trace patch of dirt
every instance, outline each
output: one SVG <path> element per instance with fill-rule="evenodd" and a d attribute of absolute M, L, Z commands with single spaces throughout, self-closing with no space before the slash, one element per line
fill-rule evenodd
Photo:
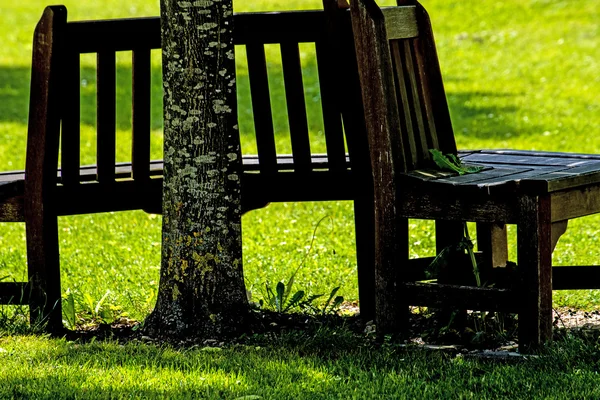
<path fill-rule="evenodd" d="M 338 314 L 332 315 L 285 314 L 268 311 L 251 311 L 254 317 L 245 334 L 241 337 L 231 338 L 195 339 L 175 341 L 169 338 L 151 338 L 143 335 L 140 323 L 132 320 L 122 319 L 110 325 L 104 324 L 88 327 L 75 331 L 66 331 L 59 334 L 70 340 L 88 341 L 93 340 L 111 339 L 123 342 L 138 341 L 153 343 L 169 343 L 176 346 L 201 346 L 220 347 L 226 344 L 243 342 L 254 335 L 276 335 L 284 332 L 297 331 L 313 331 L 325 326 L 330 329 L 346 329 L 368 340 L 377 340 L 376 327 L 372 321 L 364 321 L 360 316 L 357 302 L 345 302 L 341 307 Z M 407 343 L 433 346 L 456 345 L 469 349 L 516 349 L 517 323 L 515 317 L 490 313 L 484 314 L 475 312 L 457 315 L 440 315 L 424 308 L 412 307 L 408 339 L 403 339 Z M 569 332 L 580 335 L 596 337 L 600 336 L 600 311 L 589 312 L 564 308 L 554 309 L 555 338 L 559 338 Z"/>

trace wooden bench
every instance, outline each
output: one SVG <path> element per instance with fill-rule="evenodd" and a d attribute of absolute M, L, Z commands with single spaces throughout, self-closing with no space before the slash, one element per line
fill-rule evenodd
<path fill-rule="evenodd" d="M 47 7 L 34 33 L 26 170 L 0 174 L 0 222 L 26 222 L 28 266 L 28 282 L 0 282 L 0 303 L 30 304 L 31 319 L 49 318 L 48 330 L 62 328 L 59 253 L 57 216 L 140 209 L 159 214 L 162 204 L 162 161 L 150 159 L 151 49 L 161 48 L 160 18 L 147 18 L 67 22 L 67 9 L 63 6 Z M 362 312 L 367 316 L 374 313 L 373 291 L 372 246 L 373 215 L 369 161 L 349 12 L 335 8 L 336 1 L 325 0 L 326 11 L 307 11 L 235 14 L 234 42 L 246 48 L 258 155 L 243 158 L 242 196 L 243 210 L 247 211 L 265 206 L 270 202 L 354 200 L 357 238 L 357 258 Z M 95 165 L 80 166 L 80 111 L 80 54 L 97 53 L 97 160 Z M 115 80 L 116 52 L 131 51 L 133 59 L 132 122 L 131 163 L 115 163 Z M 264 49 L 266 44 L 278 44 L 281 50 L 292 151 L 291 155 L 277 155 Z M 311 154 L 299 43 L 315 43 L 327 154 Z"/>
<path fill-rule="evenodd" d="M 552 267 L 552 252 L 569 219 L 600 212 L 600 156 L 594 155 L 512 150 L 483 150 L 460 153 L 463 161 L 484 167 L 482 172 L 463 175 L 442 171 L 433 164 L 429 149 L 437 149 L 446 154 L 457 154 L 451 122 L 429 17 L 418 1 L 400 1 L 406 5 L 381 10 L 373 0 L 354 0 L 352 4 L 352 18 L 375 185 L 376 257 L 376 317 L 378 332 L 405 331 L 408 321 L 408 305 L 515 312 L 519 314 L 519 344 L 522 350 L 552 339 L 552 289 L 600 288 L 600 266 Z M 503 266 L 507 259 L 505 224 L 517 224 L 517 275 L 508 287 L 476 287 L 457 284 L 425 284 L 423 271 L 410 267 L 424 262 L 408 259 L 407 218 L 438 220 L 438 236 L 444 235 L 451 242 L 461 238 L 463 221 L 478 222 L 478 241 L 488 255 L 481 271 Z"/>

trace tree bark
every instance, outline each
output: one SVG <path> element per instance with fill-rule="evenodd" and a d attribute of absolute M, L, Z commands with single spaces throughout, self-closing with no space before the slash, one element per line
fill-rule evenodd
<path fill-rule="evenodd" d="M 195 0 L 189 1 L 161 0 L 161 22 L 163 50 L 164 110 L 164 172 L 162 254 L 160 286 L 156 307 L 147 320 L 145 329 L 148 335 L 178 337 L 212 337 L 239 332 L 243 328 L 249 314 L 243 275 L 241 241 L 241 159 L 236 106 L 232 0 Z"/>

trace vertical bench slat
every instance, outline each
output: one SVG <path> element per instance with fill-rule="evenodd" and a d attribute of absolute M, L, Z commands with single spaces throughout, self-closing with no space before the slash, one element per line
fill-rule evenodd
<path fill-rule="evenodd" d="M 403 60 L 403 64 L 406 68 L 405 72 L 407 75 L 407 85 L 410 87 L 409 96 L 413 97 L 408 101 L 413 107 L 412 111 L 413 123 L 413 129 L 415 129 L 415 134 L 412 134 L 415 138 L 418 157 L 417 163 L 429 158 L 427 143 L 427 134 L 425 128 L 423 117 L 423 110 L 421 104 L 422 96 L 420 96 L 418 82 L 415 72 L 411 46 L 408 41 L 403 41 L 401 48 L 401 52 Z"/>
<path fill-rule="evenodd" d="M 301 66 L 298 42 L 281 42 L 282 65 L 284 77 L 287 107 L 289 120 L 290 132 L 294 166 L 296 172 L 305 172 L 311 170 L 311 161 L 309 135 L 305 100 Z"/>
<path fill-rule="evenodd" d="M 61 163 L 61 174 L 62 182 L 64 185 L 79 183 L 80 155 L 80 55 L 76 52 L 67 52 L 64 56 L 64 93 L 65 103 L 62 107 Z"/>
<path fill-rule="evenodd" d="M 109 183 L 114 181 L 115 174 L 116 120 L 116 55 L 114 51 L 99 51 L 97 55 L 97 178 L 100 183 Z"/>
<path fill-rule="evenodd" d="M 422 78 L 421 83 L 423 92 L 428 94 L 441 93 L 445 93 L 442 77 L 430 21 L 425 10 L 420 6 L 418 13 L 420 36 L 413 40 L 413 45 L 415 60 L 420 74 Z M 437 145 L 433 142 L 433 146 L 441 150 L 445 153 L 456 153 L 457 149 L 448 107 L 446 96 L 436 95 L 430 97 L 428 95 L 425 105 L 425 111 L 429 124 L 431 137 L 437 141 Z"/>
<path fill-rule="evenodd" d="M 345 148 L 344 143 L 343 132 L 338 104 L 336 104 L 336 81 L 334 65 L 337 65 L 332 56 L 330 47 L 323 41 L 316 41 L 316 45 L 317 63 L 323 115 L 323 119 L 329 167 L 330 171 L 341 171 L 346 169 Z"/>
<path fill-rule="evenodd" d="M 410 167 L 414 167 L 418 163 L 417 147 L 414 138 L 412 134 L 413 130 L 413 123 L 412 119 L 409 95 L 409 89 L 407 89 L 407 81 L 403 66 L 404 62 L 401 56 L 401 44 L 397 41 L 392 41 L 390 45 L 397 96 L 399 100 L 399 114 L 401 123 L 400 126 L 402 130 L 403 143 L 408 144 L 408 148 L 405 155 L 407 163 Z"/>
<path fill-rule="evenodd" d="M 149 48 L 143 49 L 134 49 L 132 56 L 133 67 L 132 92 L 132 175 L 135 180 L 144 180 L 149 178 L 150 166 L 150 137 L 151 123 L 150 119 L 151 109 L 151 52 Z"/>
<path fill-rule="evenodd" d="M 272 112 L 270 98 L 264 44 L 249 43 L 246 47 L 248 68 L 252 103 L 257 145 L 257 149 L 259 161 L 259 168 L 262 173 L 273 173 L 277 171 L 276 149 L 275 145 Z"/>
<path fill-rule="evenodd" d="M 421 109 L 421 114 L 424 126 L 424 131 L 426 138 L 426 145 L 427 149 L 433 148 L 438 149 L 440 148 L 437 133 L 434 116 L 432 112 L 430 93 L 427 83 L 427 75 L 423 69 L 424 65 L 419 58 L 417 54 L 419 53 L 419 44 L 417 40 L 413 40 L 411 44 L 412 54 L 412 60 L 416 71 L 415 76 L 417 83 L 417 89 L 419 97 L 419 101 Z M 426 159 L 430 158 L 428 150 L 426 153 Z"/>

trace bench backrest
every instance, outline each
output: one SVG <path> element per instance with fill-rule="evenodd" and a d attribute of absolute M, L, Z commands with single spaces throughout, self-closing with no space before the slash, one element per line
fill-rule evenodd
<path fill-rule="evenodd" d="M 116 111 L 116 52 L 132 51 L 132 179 L 140 182 L 150 177 L 151 50 L 161 47 L 160 18 L 145 18 L 75 22 L 67 22 L 65 6 L 53 6 L 46 9 L 36 29 L 34 44 L 29 140 L 28 151 L 27 170 L 33 174 L 43 164 L 55 183 L 59 141 L 60 145 L 61 182 L 64 186 L 80 182 L 80 54 L 97 53 L 97 121 L 96 182 L 104 184 L 115 182 Z M 234 43 L 246 48 L 258 157 L 258 172 L 273 173 L 287 167 L 277 164 L 273 123 L 265 56 L 265 44 L 280 44 L 293 158 L 292 171 L 309 174 L 315 168 L 312 164 L 299 43 L 315 43 L 329 171 L 346 171 L 349 167 L 346 156 L 345 138 L 352 160 L 369 160 L 362 122 L 362 112 L 356 68 L 349 70 L 355 62 L 349 10 L 238 14 L 234 15 Z M 351 153 L 359 151 L 363 154 L 355 156 Z"/>
<path fill-rule="evenodd" d="M 402 1 L 403 6 L 380 9 L 373 0 L 354 0 L 352 4 L 352 19 L 365 112 L 368 135 L 379 138 L 371 142 L 372 149 L 380 153 L 392 150 L 388 155 L 395 158 L 397 172 L 428 166 L 431 162 L 430 149 L 438 149 L 445 153 L 456 153 L 456 146 L 429 17 L 424 8 L 416 1 Z"/>

